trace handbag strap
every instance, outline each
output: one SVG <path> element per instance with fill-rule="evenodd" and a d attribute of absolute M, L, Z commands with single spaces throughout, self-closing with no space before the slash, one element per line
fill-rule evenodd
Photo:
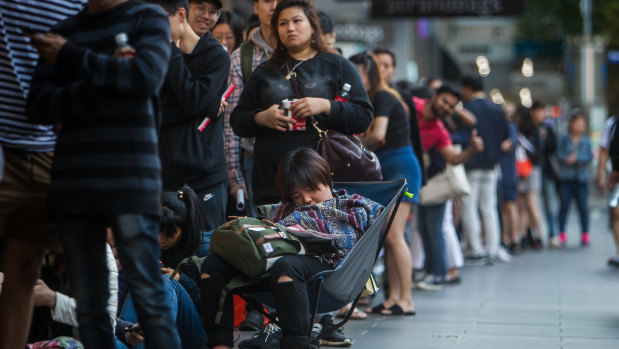
<path fill-rule="evenodd" d="M 293 88 L 294 93 L 296 98 L 299 99 L 303 98 L 298 82 L 296 75 L 297 74 L 293 72 L 290 76 L 290 80 Z M 311 125 L 312 125 L 317 132 L 321 140 L 327 137 L 327 131 L 323 130 L 318 127 L 318 123 L 314 115 L 313 115 L 309 117 Z"/>
<path fill-rule="evenodd" d="M 303 94 L 302 94 L 298 84 L 297 76 L 296 72 L 292 72 L 291 74 L 290 72 L 290 79 L 294 93 L 296 98 L 299 99 L 303 98 Z M 289 70 L 288 64 L 286 65 L 288 69 Z"/>

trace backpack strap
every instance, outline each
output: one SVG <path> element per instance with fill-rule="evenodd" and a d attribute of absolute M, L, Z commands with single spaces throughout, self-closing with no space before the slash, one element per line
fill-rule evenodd
<path fill-rule="evenodd" d="M 246 84 L 253 71 L 253 62 L 254 50 L 255 44 L 250 40 L 249 40 L 241 44 L 240 49 L 241 69 L 243 76 L 243 81 L 244 85 Z"/>
<path fill-rule="evenodd" d="M 182 264 L 192 264 L 192 263 L 197 266 L 198 271 L 201 271 L 201 266 L 204 261 L 207 258 L 205 257 L 191 256 L 180 261 L 174 271 L 170 276 L 169 280 L 173 280 L 174 278 L 180 271 Z"/>

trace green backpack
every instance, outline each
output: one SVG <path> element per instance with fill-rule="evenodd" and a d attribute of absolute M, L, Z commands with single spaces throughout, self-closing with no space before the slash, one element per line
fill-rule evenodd
<path fill-rule="evenodd" d="M 279 257 L 288 254 L 305 254 L 305 248 L 297 238 L 287 232 L 283 226 L 256 218 L 242 217 L 230 221 L 219 227 L 213 233 L 209 249 L 213 253 L 218 255 L 247 276 L 257 278 L 265 274 Z"/>

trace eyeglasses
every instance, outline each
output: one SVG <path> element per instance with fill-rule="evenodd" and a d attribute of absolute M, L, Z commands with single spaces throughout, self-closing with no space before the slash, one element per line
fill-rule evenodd
<path fill-rule="evenodd" d="M 210 16 L 215 16 L 219 17 L 221 14 L 221 10 L 212 7 L 208 7 L 202 4 L 191 4 L 195 7 L 194 11 L 199 15 L 206 13 Z"/>
<path fill-rule="evenodd" d="M 175 14 L 178 10 L 179 9 L 176 9 L 168 13 L 168 17 L 169 17 Z"/>

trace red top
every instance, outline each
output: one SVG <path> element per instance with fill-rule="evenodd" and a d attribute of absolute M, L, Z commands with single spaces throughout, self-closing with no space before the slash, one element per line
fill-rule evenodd
<path fill-rule="evenodd" d="M 416 107 L 419 124 L 422 147 L 423 151 L 427 151 L 432 148 L 439 149 L 443 148 L 452 144 L 450 136 L 448 131 L 441 120 L 437 118 L 436 120 L 430 121 L 423 121 L 423 111 L 424 107 L 430 100 L 413 97 L 413 101 Z"/>

